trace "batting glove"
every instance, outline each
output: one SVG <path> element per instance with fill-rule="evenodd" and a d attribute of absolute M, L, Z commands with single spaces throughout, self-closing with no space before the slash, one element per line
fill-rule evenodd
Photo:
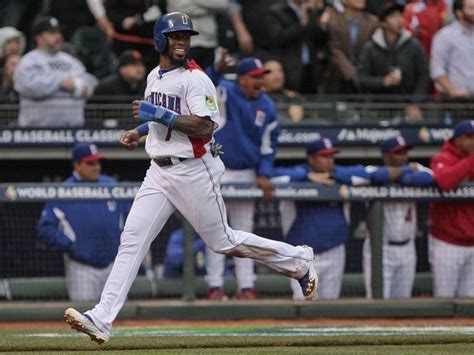
<path fill-rule="evenodd" d="M 139 108 L 139 119 L 142 121 L 152 121 L 160 123 L 172 129 L 175 126 L 178 115 L 175 114 L 163 108 L 149 103 L 145 101 L 140 101 Z"/>

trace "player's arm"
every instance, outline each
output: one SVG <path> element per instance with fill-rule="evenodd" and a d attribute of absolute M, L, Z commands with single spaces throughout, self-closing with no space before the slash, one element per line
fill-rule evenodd
<path fill-rule="evenodd" d="M 58 218 L 53 211 L 54 207 L 47 203 L 43 211 L 37 227 L 39 241 L 50 248 L 54 250 L 66 251 L 72 247 L 73 241 L 69 238 L 64 233 L 59 226 L 60 222 Z"/>
<path fill-rule="evenodd" d="M 145 122 L 152 121 L 157 122 L 166 126 L 171 129 L 176 130 L 193 137 L 206 138 L 211 136 L 215 128 L 215 123 L 211 121 L 210 117 L 206 116 L 202 117 L 194 115 L 180 115 L 163 108 L 144 101 L 135 100 L 132 105 L 133 115 L 134 120 L 140 120 Z"/>

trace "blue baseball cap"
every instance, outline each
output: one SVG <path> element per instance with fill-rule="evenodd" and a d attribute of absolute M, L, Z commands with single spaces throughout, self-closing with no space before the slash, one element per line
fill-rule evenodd
<path fill-rule="evenodd" d="M 236 70 L 236 74 L 239 76 L 244 75 L 248 75 L 252 77 L 257 77 L 269 73 L 270 71 L 269 69 L 264 67 L 260 59 L 252 57 L 248 57 L 241 60 L 237 63 Z"/>
<path fill-rule="evenodd" d="M 456 138 L 461 136 L 465 134 L 473 134 L 474 132 L 474 120 L 466 120 L 457 124 L 454 129 L 454 133 L 453 137 Z"/>
<path fill-rule="evenodd" d="M 333 147 L 332 141 L 329 138 L 323 137 L 319 139 L 314 141 L 307 146 L 306 150 L 308 155 L 319 154 L 321 155 L 334 154 L 339 152 L 339 150 Z"/>
<path fill-rule="evenodd" d="M 387 139 L 381 143 L 380 147 L 383 154 L 388 153 L 394 153 L 400 151 L 404 149 L 409 149 L 413 148 L 411 145 L 407 144 L 406 140 L 401 136 L 398 136 Z"/>
<path fill-rule="evenodd" d="M 103 155 L 99 154 L 99 151 L 95 143 L 91 143 L 81 142 L 75 144 L 72 150 L 72 160 L 75 161 L 86 161 L 84 162 L 99 160 L 103 158 Z"/>

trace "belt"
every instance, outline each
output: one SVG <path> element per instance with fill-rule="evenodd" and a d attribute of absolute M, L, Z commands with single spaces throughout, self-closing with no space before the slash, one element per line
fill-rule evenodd
<path fill-rule="evenodd" d="M 179 164 L 179 163 L 193 158 L 168 157 L 161 157 L 159 158 L 154 158 L 153 160 L 158 166 L 163 167 Z"/>
<path fill-rule="evenodd" d="M 407 244 L 412 240 L 410 239 L 406 239 L 408 240 L 398 241 L 388 241 L 388 244 L 394 246 L 402 246 Z"/>

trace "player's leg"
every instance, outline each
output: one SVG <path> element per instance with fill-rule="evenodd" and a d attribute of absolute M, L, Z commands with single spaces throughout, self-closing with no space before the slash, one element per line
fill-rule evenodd
<path fill-rule="evenodd" d="M 95 299 L 98 300 L 100 299 L 102 292 L 105 286 L 107 280 L 110 274 L 113 267 L 113 263 L 110 264 L 110 265 L 103 269 L 97 269 L 95 279 L 96 281 L 94 285 L 94 291 L 96 295 L 97 295 Z"/>
<path fill-rule="evenodd" d="M 383 298 L 386 299 L 393 298 L 394 282 L 394 277 L 399 267 L 399 263 L 396 252 L 398 251 L 399 246 L 384 245 L 382 258 L 383 262 Z"/>
<path fill-rule="evenodd" d="M 255 205 L 253 201 L 231 201 L 226 202 L 226 206 L 230 220 L 230 224 L 233 229 L 249 232 L 253 232 Z M 248 258 L 234 258 L 235 270 L 239 290 L 246 289 L 253 289 L 256 278 L 253 260 Z"/>
<path fill-rule="evenodd" d="M 149 249 L 150 245 L 175 209 L 168 199 L 160 190 L 158 183 L 161 177 L 151 167 L 148 171 L 144 182 L 136 196 L 129 214 L 122 234 L 120 247 L 111 272 L 104 288 L 100 302 L 90 311 L 85 313 L 92 318 L 96 325 L 106 332 L 110 332 L 112 324 L 123 305 L 132 284 L 135 279 L 142 262 Z"/>
<path fill-rule="evenodd" d="M 319 282 L 318 299 L 337 299 L 340 294 L 345 264 L 345 245 L 342 244 L 336 247 L 317 255 L 318 261 L 317 269 L 319 277 Z"/>
<path fill-rule="evenodd" d="M 230 225 L 233 229 L 240 230 L 247 232 L 253 232 L 255 205 L 254 201 L 246 201 L 233 200 L 225 202 Z M 253 289 L 256 276 L 254 270 L 254 263 L 252 259 L 246 258 L 234 258 L 235 272 L 239 290 L 246 289 Z M 255 183 L 256 177 L 255 169 L 247 169 L 239 170 L 225 169 L 221 182 L 224 183 Z"/>
<path fill-rule="evenodd" d="M 458 247 L 463 249 L 463 254 L 464 264 L 462 269 L 460 272 L 460 278 L 458 292 L 457 297 L 474 297 L 474 247 Z"/>
<path fill-rule="evenodd" d="M 221 160 L 206 154 L 202 159 L 184 162 L 169 169 L 169 176 L 167 180 L 174 182 L 169 191 L 169 198 L 173 204 L 191 224 L 196 231 L 210 248 L 216 252 L 239 257 L 248 257 L 260 261 L 269 267 L 289 277 L 298 278 L 305 276 L 312 264 L 313 256 L 312 250 L 301 246 L 296 247 L 285 243 L 263 238 L 247 232 L 233 230 L 228 226 L 225 206 L 220 190 L 219 182 L 224 170 Z M 173 180 L 176 176 L 180 176 L 180 181 Z"/>
<path fill-rule="evenodd" d="M 64 254 L 65 276 L 69 299 L 72 301 L 97 301 L 100 296 L 100 292 L 98 296 L 95 291 L 95 277 L 94 268 L 90 266 L 71 259 L 68 255 Z"/>
<path fill-rule="evenodd" d="M 433 278 L 433 293 L 434 297 L 454 297 L 458 288 L 460 273 L 462 266 L 462 262 L 458 247 L 435 238 L 430 235 L 429 238 L 429 260 L 431 265 Z"/>
<path fill-rule="evenodd" d="M 399 264 L 393 276 L 391 294 L 391 298 L 411 298 L 416 269 L 416 251 L 414 242 L 412 239 L 407 245 L 397 247 L 396 256 Z"/>
<path fill-rule="evenodd" d="M 365 238 L 362 251 L 362 263 L 364 282 L 366 294 L 366 298 L 371 299 L 373 296 L 371 283 L 372 261 L 371 256 L 371 252 L 370 247 L 371 249 L 370 238 Z"/>

